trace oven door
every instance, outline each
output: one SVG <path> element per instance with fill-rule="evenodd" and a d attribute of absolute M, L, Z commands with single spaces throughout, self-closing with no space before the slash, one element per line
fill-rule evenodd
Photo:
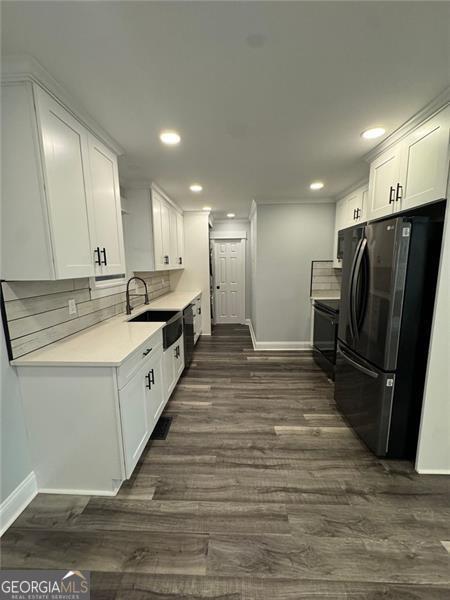
<path fill-rule="evenodd" d="M 313 344 L 314 350 L 318 351 L 327 361 L 334 365 L 336 361 L 337 324 L 338 325 L 336 314 L 324 310 L 316 305 L 314 307 L 314 325 Z"/>

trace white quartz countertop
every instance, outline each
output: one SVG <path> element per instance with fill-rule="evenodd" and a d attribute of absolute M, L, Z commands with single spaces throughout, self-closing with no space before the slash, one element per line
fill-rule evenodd
<path fill-rule="evenodd" d="M 112 367 L 121 365 L 123 361 L 150 337 L 163 328 L 165 322 L 128 322 L 135 316 L 150 309 L 167 310 L 183 310 L 195 298 L 202 292 L 172 292 L 134 310 L 131 315 L 122 314 L 43 348 L 13 360 L 11 364 L 18 366 L 105 366 Z"/>
<path fill-rule="evenodd" d="M 195 298 L 201 294 L 201 291 L 197 290 L 192 292 L 171 292 L 150 302 L 150 304 L 147 308 L 163 310 L 173 310 L 180 311 L 187 307 Z"/>
<path fill-rule="evenodd" d="M 340 293 L 341 292 L 332 290 L 328 291 L 324 290 L 326 291 L 317 291 L 312 293 L 311 296 L 311 301 L 318 300 L 323 300 L 327 299 L 340 300 Z"/>

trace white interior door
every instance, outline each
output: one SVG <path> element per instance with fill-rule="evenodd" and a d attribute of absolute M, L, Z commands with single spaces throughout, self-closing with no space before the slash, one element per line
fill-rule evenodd
<path fill-rule="evenodd" d="M 214 288 L 215 310 L 215 323 L 244 323 L 245 311 L 244 307 L 245 301 L 244 285 L 245 279 L 245 241 L 240 239 L 232 239 L 228 240 L 214 240 Z"/>

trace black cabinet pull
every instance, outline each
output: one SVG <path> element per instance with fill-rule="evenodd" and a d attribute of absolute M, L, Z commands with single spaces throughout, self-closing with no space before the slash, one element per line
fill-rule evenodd
<path fill-rule="evenodd" d="M 199 307 L 198 310 L 198 314 L 201 315 L 201 311 L 202 313 L 201 308 L 202 307 Z"/>
<path fill-rule="evenodd" d="M 360 218 L 360 214 L 361 210 L 362 209 L 358 208 L 356 210 L 356 218 L 358 219 Z"/>
<path fill-rule="evenodd" d="M 154 373 L 154 369 L 151 369 L 149 373 L 150 381 L 150 382 L 153 386 L 155 383 Z"/>
<path fill-rule="evenodd" d="M 396 191 L 394 187 L 392 186 L 390 187 L 389 198 L 389 204 L 393 203 L 395 199 L 395 195 Z"/>
<path fill-rule="evenodd" d="M 150 373 L 148 373 L 145 377 L 147 383 L 146 384 L 146 388 L 151 389 L 151 385 L 152 381 L 151 383 Z"/>
<path fill-rule="evenodd" d="M 166 255 L 164 257 L 164 264 L 169 264 L 169 257 L 170 256 Z"/>
<path fill-rule="evenodd" d="M 182 257 L 179 257 L 179 264 L 181 265 L 183 261 L 182 262 Z"/>
<path fill-rule="evenodd" d="M 103 265 L 107 266 L 107 261 L 106 250 L 104 247 L 101 251 L 101 252 L 103 255 Z"/>
<path fill-rule="evenodd" d="M 100 265 L 102 264 L 100 254 L 100 249 L 98 246 L 94 251 L 94 255 L 96 255 L 95 262 L 96 265 Z"/>
<path fill-rule="evenodd" d="M 152 348 L 150 348 L 146 349 L 143 353 L 143 356 L 147 356 L 152 350 Z"/>
<path fill-rule="evenodd" d="M 397 201 L 402 199 L 403 193 L 403 186 L 399 183 L 397 183 L 396 192 L 396 196 L 395 200 Z"/>

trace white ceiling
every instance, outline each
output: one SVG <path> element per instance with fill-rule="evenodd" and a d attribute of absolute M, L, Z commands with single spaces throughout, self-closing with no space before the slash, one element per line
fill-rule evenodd
<path fill-rule="evenodd" d="M 448 86 L 450 2 L 110 2 L 2 2 L 2 53 L 28 53 L 38 59 L 49 71 L 123 147 L 126 153 L 119 162 L 122 181 L 154 180 L 186 209 L 211 205 L 217 217 L 230 210 L 246 217 L 252 198 L 275 201 L 332 197 L 369 173 L 362 156 L 377 143 L 362 140 L 358 134 L 367 127 L 382 123 L 390 133 Z M 162 147 L 157 135 L 162 128 L 176 128 L 183 138 L 179 148 Z M 327 186 L 320 192 L 311 192 L 308 186 L 313 179 L 323 179 Z M 199 182 L 205 187 L 202 195 L 194 195 L 188 189 L 191 182 Z"/>

